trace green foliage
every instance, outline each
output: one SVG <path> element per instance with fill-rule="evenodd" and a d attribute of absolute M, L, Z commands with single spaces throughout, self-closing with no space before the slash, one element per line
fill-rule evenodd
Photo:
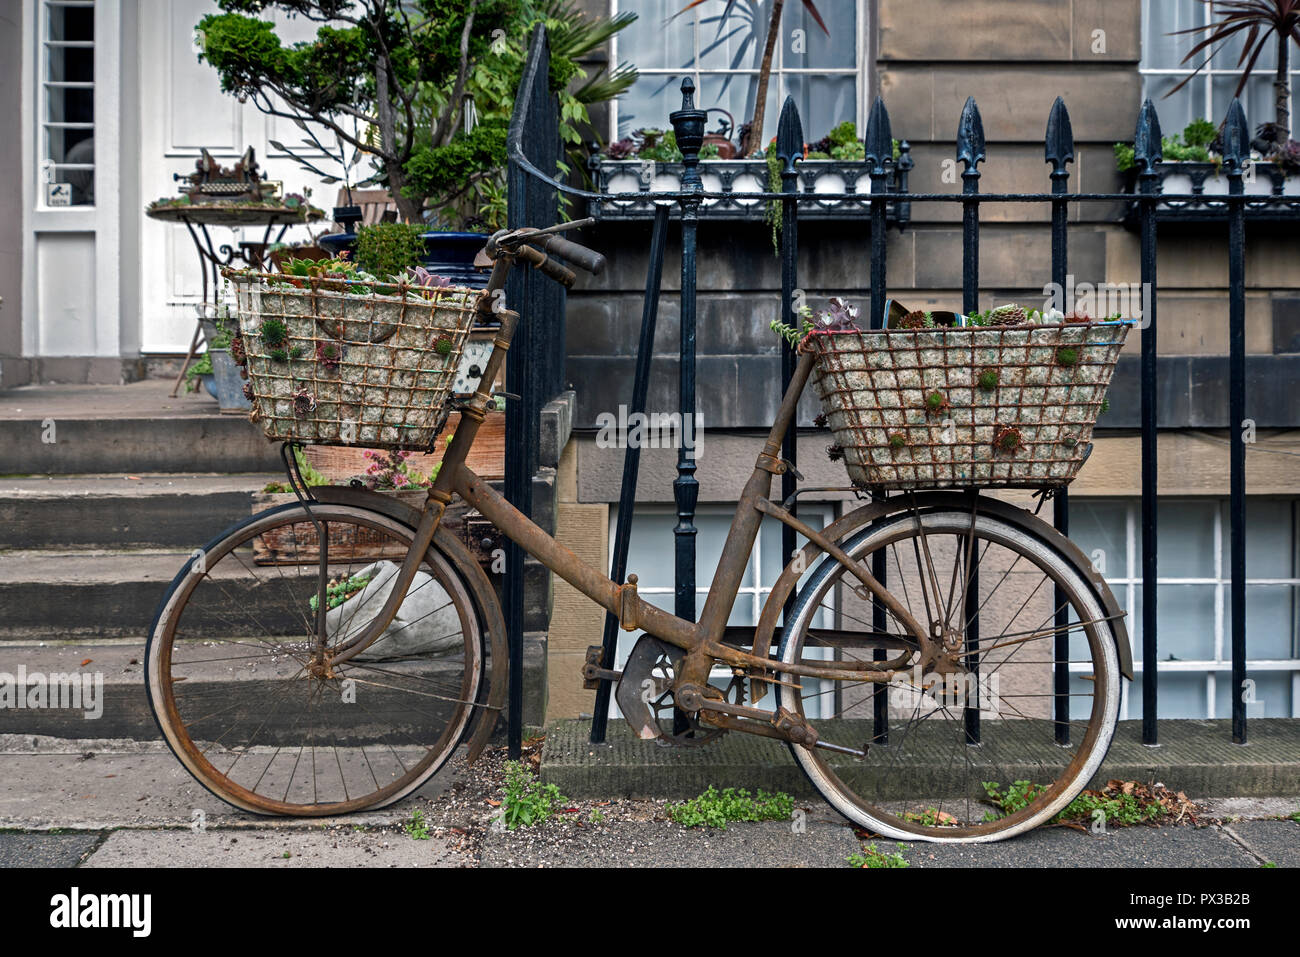
<path fill-rule="evenodd" d="M 742 821 L 787 820 L 791 817 L 794 806 L 792 798 L 781 792 L 771 794 L 761 789 L 752 797 L 746 789 L 728 788 L 720 792 L 711 785 L 703 794 L 684 803 L 667 805 L 666 811 L 672 820 L 687 827 L 706 826 L 725 830 L 729 821 Z"/>
<path fill-rule="evenodd" d="M 898 851 L 886 853 L 878 850 L 875 844 L 867 845 L 861 853 L 850 854 L 846 861 L 852 868 L 905 868 L 910 866 L 901 853 L 907 846 L 901 842 L 897 844 Z"/>
<path fill-rule="evenodd" d="M 1203 119 L 1197 119 L 1190 122 L 1179 135 L 1162 137 L 1162 157 L 1165 162 L 1193 161 L 1200 162 L 1217 162 L 1216 157 L 1209 148 L 1219 134 L 1213 123 Z M 1124 172 L 1136 168 L 1135 150 L 1133 144 L 1118 142 L 1113 145 L 1117 171 Z"/>
<path fill-rule="evenodd" d="M 796 348 L 803 337 L 813 331 L 813 325 L 810 319 L 804 317 L 801 330 L 790 325 L 782 323 L 778 320 L 773 320 L 770 324 L 770 328 L 788 342 L 792 348 Z"/>
<path fill-rule="evenodd" d="M 841 161 L 861 161 L 865 159 L 865 145 L 858 139 L 855 121 L 845 121 L 832 129 L 828 135 L 830 146 L 829 153 L 832 158 Z"/>
<path fill-rule="evenodd" d="M 1013 814 L 1027 807 L 1045 793 L 1047 789 L 1043 786 L 1033 784 L 1027 780 L 1016 780 L 1003 791 L 997 782 L 981 782 L 988 798 L 997 808 L 1000 813 L 985 813 L 986 821 Z"/>
<path fill-rule="evenodd" d="M 327 609 L 331 610 L 341 605 L 365 588 L 373 576 L 369 575 L 355 575 L 343 580 L 334 579 L 327 583 L 326 592 L 326 601 Z M 316 611 L 319 603 L 317 594 L 312 594 L 309 599 L 309 605 L 313 613 Z"/>
<path fill-rule="evenodd" d="M 1158 803 L 1142 804 L 1133 794 L 1120 794 L 1113 798 L 1101 796 L 1091 792 L 1085 792 L 1075 799 L 1052 820 L 1056 822 L 1078 822 L 1087 824 L 1095 820 L 1095 811 L 1102 811 L 1106 823 L 1121 826 L 1129 826 L 1141 823 L 1148 823 L 1168 814 L 1168 810 Z"/>
<path fill-rule="evenodd" d="M 405 830 L 408 836 L 414 840 L 426 840 L 430 838 L 429 830 L 422 811 L 418 808 L 412 811 L 411 819 L 405 825 Z"/>
<path fill-rule="evenodd" d="M 354 254 L 357 267 L 375 276 L 387 279 L 399 279 L 408 270 L 420 264 L 425 254 L 425 245 L 422 236 L 427 231 L 424 224 L 380 223 L 359 227 Z"/>
<path fill-rule="evenodd" d="M 590 18 L 574 0 L 478 0 L 473 6 L 460 0 L 412 0 L 399 4 L 357 4 L 334 0 L 218 0 L 221 12 L 204 17 L 198 26 L 204 44 L 199 58 L 217 69 L 223 91 L 251 100 L 261 111 L 288 113 L 307 134 L 307 150 L 328 153 L 348 171 L 364 154 L 378 170 L 369 182 L 386 184 L 396 195 L 404 218 L 415 222 L 428 206 L 442 226 L 502 225 L 505 133 L 534 25 L 544 23 L 551 51 L 550 87 L 560 97 L 562 141 L 573 148 L 591 136 L 587 106 L 617 96 L 635 82 L 636 70 L 623 66 L 589 75 L 581 62 L 636 18 L 634 14 Z M 317 23 L 313 39 L 285 45 L 271 20 L 258 18 L 269 10 L 295 14 Z M 472 96 L 480 123 L 470 134 L 464 133 L 463 96 Z M 338 140 L 338 153 L 316 140 L 306 120 L 327 127 L 326 140 Z M 300 158 L 306 169 L 322 172 Z M 461 38 L 468 44 L 462 60 Z M 465 30 L 472 9 L 473 25 Z"/>
<path fill-rule="evenodd" d="M 521 761 L 508 761 L 505 766 L 506 779 L 502 807 L 506 829 L 513 830 L 519 827 L 527 827 L 542 823 L 549 818 L 568 801 L 554 784 L 543 785 Z"/>

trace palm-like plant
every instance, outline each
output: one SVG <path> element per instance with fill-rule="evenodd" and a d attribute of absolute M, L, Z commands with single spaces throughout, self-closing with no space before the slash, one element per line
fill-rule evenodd
<path fill-rule="evenodd" d="M 1170 35 L 1205 33 L 1204 37 L 1191 48 L 1181 62 L 1186 63 L 1203 51 L 1209 50 L 1203 63 L 1172 89 L 1168 96 L 1180 89 L 1207 67 L 1214 57 L 1228 41 L 1244 32 L 1244 43 L 1237 64 L 1242 73 L 1233 96 L 1240 96 L 1260 57 L 1270 41 L 1276 43 L 1277 61 L 1274 83 L 1276 142 L 1285 143 L 1290 134 L 1289 114 L 1289 66 L 1291 41 L 1300 44 L 1300 0 L 1202 0 L 1218 18 L 1205 26 L 1176 31 Z"/>
<path fill-rule="evenodd" d="M 754 110 L 742 143 L 740 154 L 743 158 L 761 149 L 762 130 L 764 125 L 766 99 L 776 41 L 780 31 L 780 24 L 785 0 L 772 0 L 772 9 L 766 34 L 764 50 L 759 71 Z M 828 37 L 829 32 L 813 0 L 801 0 L 804 8 Z M 719 19 L 719 34 L 736 5 L 737 0 L 726 0 L 726 5 Z M 705 0 L 691 0 L 676 16 L 683 14 L 707 1 Z M 747 40 L 741 51 L 749 44 Z"/>

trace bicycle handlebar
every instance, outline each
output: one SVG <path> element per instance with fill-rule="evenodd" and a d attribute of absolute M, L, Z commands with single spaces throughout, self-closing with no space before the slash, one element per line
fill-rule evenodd
<path fill-rule="evenodd" d="M 546 235 L 533 243 L 548 252 L 558 255 L 594 276 L 602 274 L 607 261 L 602 254 L 579 244 L 555 235 Z"/>

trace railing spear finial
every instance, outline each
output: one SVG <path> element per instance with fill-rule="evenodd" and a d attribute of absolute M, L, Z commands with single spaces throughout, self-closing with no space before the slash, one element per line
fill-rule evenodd
<path fill-rule="evenodd" d="M 799 112 L 792 96 L 787 96 L 780 115 L 777 132 L 777 156 L 786 170 L 792 167 L 794 162 L 803 158 L 804 138 Z"/>
<path fill-rule="evenodd" d="M 892 159 L 893 153 L 891 125 L 888 112 L 881 98 L 877 96 L 874 101 L 869 116 L 864 140 L 865 160 L 872 165 L 872 175 L 883 172 L 884 163 Z"/>
<path fill-rule="evenodd" d="M 1229 106 L 1222 135 L 1223 143 L 1223 161 L 1229 175 L 1241 171 L 1250 153 L 1250 130 L 1244 110 L 1238 98 L 1234 98 Z"/>
<path fill-rule="evenodd" d="M 1052 106 L 1048 121 L 1045 140 L 1045 161 L 1052 164 L 1054 172 L 1064 169 L 1065 164 L 1074 160 L 1074 143 L 1071 123 L 1067 108 L 1062 98 L 1058 96 Z"/>
<path fill-rule="evenodd" d="M 957 133 L 957 159 L 965 164 L 968 169 L 985 160 L 985 136 L 979 110 L 973 97 L 968 97 L 962 110 Z"/>
<path fill-rule="evenodd" d="M 1134 144 L 1134 161 L 1140 173 L 1153 173 L 1155 165 L 1162 159 L 1162 135 L 1159 120 L 1153 102 L 1149 98 L 1144 101 L 1141 109 L 1136 130 Z"/>

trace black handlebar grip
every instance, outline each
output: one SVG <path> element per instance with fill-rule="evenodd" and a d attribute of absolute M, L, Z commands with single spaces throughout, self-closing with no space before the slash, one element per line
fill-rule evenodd
<path fill-rule="evenodd" d="M 606 259 L 602 254 L 576 243 L 570 241 L 558 236 L 548 236 L 539 240 L 538 244 L 549 252 L 556 254 L 593 275 L 598 275 L 605 269 Z"/>

